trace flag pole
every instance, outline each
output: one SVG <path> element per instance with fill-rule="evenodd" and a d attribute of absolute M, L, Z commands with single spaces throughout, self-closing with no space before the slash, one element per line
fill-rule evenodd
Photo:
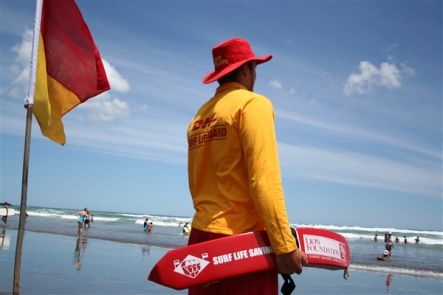
<path fill-rule="evenodd" d="M 13 291 L 13 295 L 19 295 L 20 291 L 20 279 L 21 261 L 23 241 L 27 211 L 27 200 L 28 178 L 29 166 L 30 148 L 31 136 L 34 93 L 36 77 L 38 50 L 40 31 L 40 27 L 42 10 L 43 0 L 36 0 L 36 10 L 34 24 L 34 29 L 31 58 L 30 71 L 30 76 L 27 95 L 25 99 L 25 108 L 27 108 L 24 152 L 22 178 L 22 185 L 20 209 L 19 225 L 17 233 L 17 237 L 14 268 Z"/>
<path fill-rule="evenodd" d="M 30 104 L 26 106 L 27 110 L 26 121 L 25 142 L 23 163 L 22 184 L 20 211 L 19 225 L 18 229 L 16 246 L 15 259 L 14 271 L 13 292 L 14 295 L 19 295 L 20 285 L 20 279 L 21 259 L 23 240 L 25 227 L 27 206 L 27 195 L 29 163 L 30 147 L 30 139 L 32 123 L 32 111 L 34 105 Z"/>

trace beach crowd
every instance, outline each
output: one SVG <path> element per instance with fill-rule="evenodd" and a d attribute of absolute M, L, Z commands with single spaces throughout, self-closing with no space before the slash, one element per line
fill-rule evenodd
<path fill-rule="evenodd" d="M 393 232 L 385 232 L 384 237 L 385 249 L 382 255 L 377 258 L 383 259 L 392 258 L 392 251 L 394 247 L 394 240 L 396 244 L 397 243 L 400 243 L 400 240 L 398 236 L 394 239 L 392 233 Z M 403 236 L 403 240 L 404 244 L 408 244 L 409 242 L 406 236 Z M 419 244 L 420 240 L 419 236 L 417 236 L 414 240 L 415 244 Z M 376 233 L 373 239 L 376 243 L 378 240 L 378 233 Z"/>

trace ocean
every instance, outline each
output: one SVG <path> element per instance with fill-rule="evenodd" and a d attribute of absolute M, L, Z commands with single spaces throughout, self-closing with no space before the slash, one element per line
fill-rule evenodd
<path fill-rule="evenodd" d="M 336 232 L 344 236 L 348 242 L 351 252 L 351 262 L 350 271 L 351 277 L 353 270 L 431 278 L 443 281 L 443 231 L 394 228 L 380 228 L 355 226 L 308 224 L 292 224 L 296 227 L 312 227 L 326 229 Z M 191 217 L 166 216 L 150 214 L 139 214 L 120 212 L 90 211 L 95 216 L 90 228 L 86 228 L 85 234 L 88 238 L 134 244 L 156 246 L 164 248 L 176 248 L 187 244 L 187 236 L 182 235 L 182 228 L 178 225 L 187 222 L 191 222 Z M 34 207 L 28 207 L 27 211 L 28 215 L 26 226 L 27 231 L 55 234 L 67 236 L 77 236 L 77 209 L 69 209 Z M 400 242 L 394 244 L 392 255 L 394 259 L 387 261 L 379 261 L 375 258 L 380 255 L 384 249 L 383 237 L 386 232 L 392 232 L 394 238 L 399 236 Z M 14 229 L 18 227 L 19 215 L 9 216 L 7 228 Z M 146 217 L 153 222 L 153 229 L 151 233 L 144 232 L 143 223 Z M 418 236 L 421 242 L 415 245 L 414 240 Z M 379 241 L 372 240 L 377 232 Z M 404 235 L 410 243 L 404 244 Z M 16 211 L 20 208 L 12 206 Z"/>

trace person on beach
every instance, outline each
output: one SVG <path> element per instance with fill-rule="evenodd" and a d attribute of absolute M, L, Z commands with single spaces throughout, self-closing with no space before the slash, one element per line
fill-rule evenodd
<path fill-rule="evenodd" d="M 188 222 L 181 222 L 177 225 L 180 227 L 181 227 L 183 223 L 182 234 L 185 236 L 189 235 L 191 230 L 190 225 L 190 223 Z"/>
<path fill-rule="evenodd" d="M 387 236 L 387 238 L 385 244 L 385 248 L 388 252 L 389 250 L 389 256 L 390 258 L 392 254 L 393 242 L 392 238 L 392 234 L 390 231 Z"/>
<path fill-rule="evenodd" d="M 84 221 L 85 226 L 83 227 L 87 228 L 86 227 L 90 228 L 90 222 L 89 215 L 86 215 Z"/>
<path fill-rule="evenodd" d="M 9 210 L 9 206 L 12 204 L 9 204 L 9 203 L 5 201 L 4 203 L 3 201 L 3 208 L 7 209 L 6 210 L 6 214 L 1 218 L 5 225 L 7 222 Z"/>
<path fill-rule="evenodd" d="M 149 218 L 146 218 L 143 225 L 145 233 L 148 229 L 148 224 Z"/>
<path fill-rule="evenodd" d="M 385 249 L 382 255 L 382 257 L 386 259 L 387 257 L 388 259 L 390 255 L 390 251 L 386 250 Z"/>
<path fill-rule="evenodd" d="M 186 222 L 183 227 L 182 233 L 184 234 L 182 235 L 189 235 L 190 231 L 189 222 Z"/>
<path fill-rule="evenodd" d="M 84 209 L 78 212 L 78 216 L 77 220 L 78 226 L 78 236 L 80 236 L 84 227 L 85 222 L 84 222 L 87 215 L 87 208 L 84 208 Z"/>
<path fill-rule="evenodd" d="M 147 225 L 148 234 L 149 233 L 151 233 L 153 228 L 153 222 L 149 222 Z"/>
<path fill-rule="evenodd" d="M 90 211 L 87 209 L 85 209 L 86 213 L 86 215 L 84 219 L 85 228 L 87 226 L 89 228 L 90 228 L 91 218 Z"/>
<path fill-rule="evenodd" d="M 404 243 L 407 244 L 408 242 L 406 236 L 404 236 Z"/>
<path fill-rule="evenodd" d="M 259 57 L 255 56 L 247 40 L 240 38 L 233 38 L 216 45 L 212 50 L 213 61 L 215 69 L 203 78 L 204 85 L 218 80 L 219 85 L 214 96 L 202 105 L 190 123 L 187 130 L 188 144 L 188 179 L 195 212 L 188 244 L 190 245 L 226 236 L 252 231 L 266 229 L 273 250 L 276 255 L 276 270 L 265 271 L 239 276 L 208 285 L 190 288 L 188 294 L 278 294 L 278 272 L 285 274 L 301 273 L 303 266 L 307 264 L 307 256 L 297 247 L 289 225 L 281 179 L 275 130 L 273 106 L 268 98 L 253 91 L 256 78 L 256 65 L 269 61 L 273 57 L 269 55 Z"/>
<path fill-rule="evenodd" d="M 419 236 L 418 235 L 414 241 L 415 241 L 415 244 L 419 244 L 420 240 Z"/>
<path fill-rule="evenodd" d="M 378 241 L 378 234 L 376 233 L 373 240 L 376 242 Z"/>

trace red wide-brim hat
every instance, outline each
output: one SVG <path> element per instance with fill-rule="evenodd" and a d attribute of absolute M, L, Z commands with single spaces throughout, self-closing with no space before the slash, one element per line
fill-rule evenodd
<path fill-rule="evenodd" d="M 257 65 L 266 62 L 272 59 L 272 55 L 266 55 L 257 57 L 253 52 L 247 40 L 236 37 L 223 42 L 215 46 L 212 51 L 214 66 L 214 70 L 208 74 L 203 79 L 203 84 L 209 84 L 219 79 L 225 75 L 233 71 L 249 61 L 255 61 Z"/>

